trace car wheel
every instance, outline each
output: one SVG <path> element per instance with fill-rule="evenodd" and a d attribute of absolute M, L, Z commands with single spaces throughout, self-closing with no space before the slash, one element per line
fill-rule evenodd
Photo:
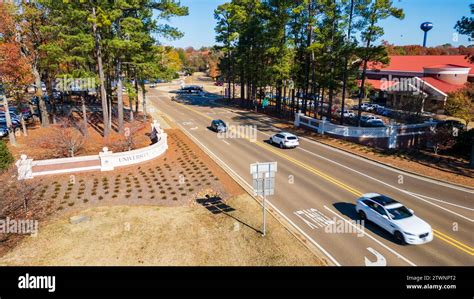
<path fill-rule="evenodd" d="M 400 243 L 398 244 L 405 244 L 405 240 L 401 232 L 397 231 L 395 231 L 394 234 L 394 236 L 397 241 L 398 242 Z"/>
<path fill-rule="evenodd" d="M 283 149 L 284 147 L 283 143 L 280 143 L 280 148 Z"/>
<path fill-rule="evenodd" d="M 360 219 L 363 220 L 367 220 L 366 215 L 363 211 L 359 211 L 358 214 Z"/>

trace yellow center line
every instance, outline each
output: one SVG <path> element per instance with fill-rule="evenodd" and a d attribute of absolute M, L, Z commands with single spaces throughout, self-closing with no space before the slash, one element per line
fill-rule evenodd
<path fill-rule="evenodd" d="M 433 229 L 433 232 L 440 236 L 445 238 L 453 242 L 458 244 L 459 245 L 472 252 L 474 252 L 474 249 L 471 247 L 460 242 L 445 234 L 437 230 Z"/>
<path fill-rule="evenodd" d="M 298 160 L 287 155 L 263 142 L 257 141 L 253 141 L 247 136 L 244 138 L 260 147 L 265 149 L 295 164 L 340 187 L 353 194 L 360 197 L 364 194 L 360 191 L 320 171 Z M 453 246 L 471 255 L 474 255 L 474 251 L 473 248 L 457 240 L 442 233 L 437 230 L 433 229 L 433 233 L 436 237 Z M 212 120 L 213 119 L 209 116 L 185 105 L 180 103 L 177 103 L 187 109 L 196 113 L 208 119 Z"/>
<path fill-rule="evenodd" d="M 437 233 L 433 229 L 434 233 L 434 237 L 435 236 L 440 239 L 449 244 L 467 253 L 472 256 L 473 254 L 474 256 L 474 252 L 467 250 L 464 248 L 456 244 L 457 243 L 458 243 L 462 244 L 458 241 L 454 240 L 454 242 L 452 242 L 449 240 L 443 237 Z M 467 247 L 468 246 L 464 245 L 465 244 L 462 245 Z M 454 243 L 455 241 L 456 243 Z"/>

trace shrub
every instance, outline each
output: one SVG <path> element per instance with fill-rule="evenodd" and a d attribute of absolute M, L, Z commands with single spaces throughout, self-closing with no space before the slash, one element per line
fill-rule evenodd
<path fill-rule="evenodd" d="M 460 132 L 455 141 L 456 141 L 452 149 L 454 153 L 467 157 L 469 157 L 470 156 L 472 144 L 474 143 L 474 129 L 470 129 L 472 130 Z"/>
<path fill-rule="evenodd" d="M 0 141 L 0 170 L 2 170 L 6 169 L 13 163 L 14 159 L 7 146 L 5 142 L 4 141 Z"/>

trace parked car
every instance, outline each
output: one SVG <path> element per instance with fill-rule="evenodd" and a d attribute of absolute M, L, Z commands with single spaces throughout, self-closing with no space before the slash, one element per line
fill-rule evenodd
<path fill-rule="evenodd" d="M 442 127 L 451 129 L 454 128 L 458 128 L 456 129 L 463 131 L 467 129 L 466 125 L 461 122 L 457 120 L 443 120 L 445 121 L 441 121 L 437 122 L 436 127 L 438 128 L 442 128 Z"/>
<path fill-rule="evenodd" d="M 401 243 L 416 244 L 423 244 L 432 241 L 433 237 L 432 229 L 430 225 L 418 217 L 414 215 L 414 212 L 395 200 L 386 196 L 375 193 L 367 193 L 357 200 L 356 207 L 356 211 L 361 219 L 371 221 L 390 233 Z"/>
<path fill-rule="evenodd" d="M 5 123 L 5 126 L 1 125 L 1 122 L 0 124 L 0 138 L 2 138 L 8 135 L 8 128 L 7 128 Z"/>
<path fill-rule="evenodd" d="M 385 127 L 385 123 L 380 119 L 371 119 L 373 120 L 369 120 L 363 124 L 365 125 L 363 126 L 370 127 Z"/>
<path fill-rule="evenodd" d="M 191 85 L 189 86 L 185 86 L 180 90 L 185 93 L 199 93 L 203 91 L 203 88 L 200 86 L 195 85 Z"/>
<path fill-rule="evenodd" d="M 12 123 L 20 124 L 21 122 L 20 118 L 13 112 L 10 112 L 10 116 Z M 0 120 L 6 120 L 6 116 L 5 112 L 1 112 L 0 110 Z"/>
<path fill-rule="evenodd" d="M 355 117 L 355 114 L 353 110 L 344 110 L 344 112 L 343 116 L 346 118 L 350 118 Z M 340 116 L 342 110 L 336 110 L 336 115 Z"/>
<path fill-rule="evenodd" d="M 388 109 L 384 109 L 380 114 L 383 116 L 389 117 L 392 116 L 393 112 L 392 114 L 392 110 Z"/>
<path fill-rule="evenodd" d="M 8 127 L 5 119 L 0 119 L 0 137 L 4 137 L 4 136 L 8 135 Z M 12 128 L 14 132 L 21 130 L 20 124 L 15 122 L 12 122 Z"/>
<path fill-rule="evenodd" d="M 370 120 L 380 119 L 379 117 L 372 115 L 368 114 L 366 115 L 362 115 L 361 118 L 361 122 L 364 123 L 365 123 Z"/>
<path fill-rule="evenodd" d="M 373 105 L 368 103 L 362 103 L 361 106 L 361 110 L 364 111 L 373 111 Z M 353 106 L 356 107 L 353 109 L 358 109 L 358 105 Z"/>
<path fill-rule="evenodd" d="M 378 114 L 386 108 L 380 105 L 376 105 L 375 107 L 374 105 L 374 109 L 373 112 Z"/>
<path fill-rule="evenodd" d="M 210 128 L 214 131 L 219 133 L 220 132 L 226 132 L 228 128 L 226 124 L 223 120 L 218 119 L 216 120 L 212 120 Z"/>
<path fill-rule="evenodd" d="M 280 146 L 280 148 L 294 148 L 298 146 L 299 144 L 299 139 L 296 135 L 286 132 L 280 132 L 271 136 L 269 140 L 271 144 L 275 144 Z"/>
<path fill-rule="evenodd" d="M 22 116 L 24 120 L 27 120 L 32 117 L 31 110 L 30 112 L 29 108 L 25 108 L 21 109 L 21 114 L 16 107 L 9 107 L 9 111 L 12 118 L 15 116 L 20 120 L 20 115 Z M 5 117 L 5 111 L 3 106 L 1 107 L 0 108 L 0 117 Z"/>

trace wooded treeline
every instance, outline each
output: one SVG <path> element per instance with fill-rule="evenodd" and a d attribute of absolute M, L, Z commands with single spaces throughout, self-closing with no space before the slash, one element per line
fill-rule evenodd
<path fill-rule="evenodd" d="M 401 50 L 377 41 L 384 35 L 384 29 L 380 25 L 381 21 L 388 18 L 404 19 L 403 10 L 396 7 L 396 3 L 390 0 L 234 0 L 219 6 L 215 11 L 217 40 L 222 45 L 223 57 L 220 62 L 219 68 L 226 81 L 232 98 L 241 98 L 243 106 L 252 107 L 259 104 L 269 88 L 275 92 L 275 114 L 285 113 L 290 117 L 298 110 L 316 117 L 326 116 L 331 119 L 334 104 L 341 106 L 341 117 L 345 109 L 345 101 L 348 95 L 354 95 L 361 102 L 366 93 L 365 75 L 368 61 L 384 63 L 388 62 L 388 50 L 394 51 Z M 240 96 L 235 93 L 235 83 L 240 86 Z"/>
<path fill-rule="evenodd" d="M 53 89 L 58 89 L 58 82 L 80 81 L 93 82 L 93 86 L 78 87 L 83 91 L 82 100 L 84 123 L 87 124 L 86 109 L 86 90 L 95 89 L 95 97 L 100 101 L 103 124 L 103 135 L 107 138 L 112 127 L 112 118 L 117 117 L 118 131 L 122 132 L 124 128 L 123 90 L 127 91 L 130 102 L 130 118 L 133 119 L 133 106 L 138 110 L 138 92 L 142 92 L 145 100 L 145 80 L 170 79 L 183 67 L 177 51 L 170 47 L 160 46 L 158 39 L 162 37 L 172 39 L 181 37 L 182 32 L 160 21 L 176 16 L 188 15 L 188 9 L 175 0 L 39 0 L 35 1 L 17 1 L 0 3 L 0 17 L 2 21 L 0 28 L 0 82 L 9 98 L 16 95 L 20 98 L 26 86 L 34 84 L 40 112 L 42 126 L 47 126 L 56 112 Z M 146 116 L 146 102 L 143 101 L 143 109 Z M 42 81 L 45 85 L 46 91 L 41 90 Z M 46 100 L 53 108 L 47 109 Z"/>

